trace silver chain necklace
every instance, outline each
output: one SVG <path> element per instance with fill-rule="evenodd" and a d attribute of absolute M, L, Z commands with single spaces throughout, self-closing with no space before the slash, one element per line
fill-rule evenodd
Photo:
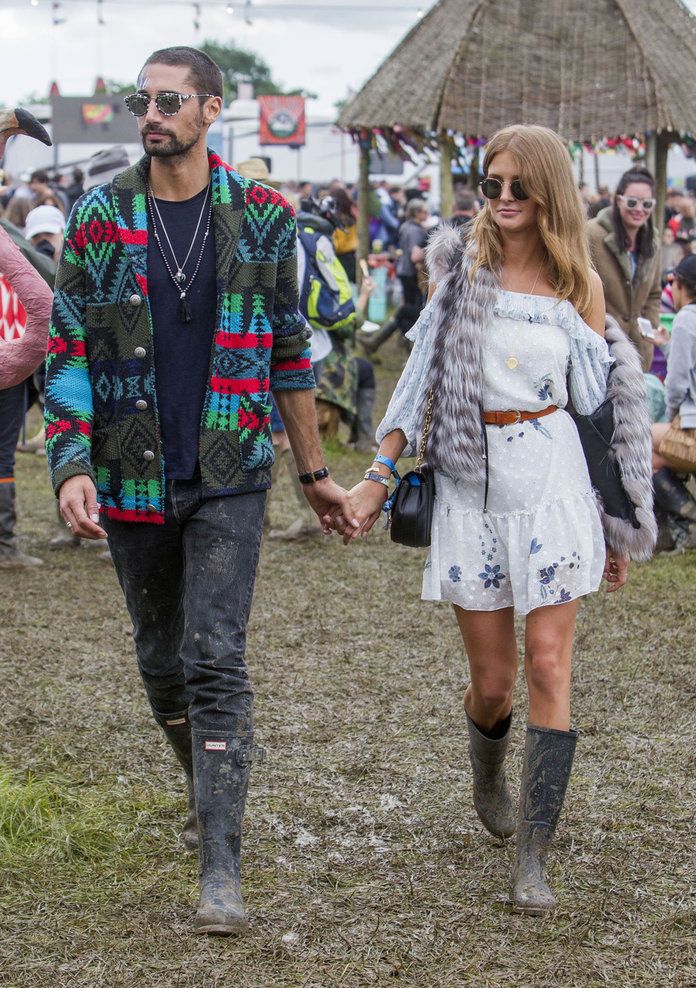
<path fill-rule="evenodd" d="M 179 293 L 180 301 L 180 322 L 185 323 L 191 322 L 192 316 L 187 299 L 187 293 L 192 285 L 200 267 L 210 229 L 212 211 L 211 182 L 209 182 L 190 246 L 182 264 L 179 263 L 151 188 L 148 183 L 147 192 L 154 237 L 168 273 Z M 188 280 L 184 270 L 193 250 L 206 206 L 209 200 L 208 215 L 199 253 L 193 272 Z M 176 267 L 176 273 L 173 272 L 160 238 L 156 217 L 160 225 Z"/>

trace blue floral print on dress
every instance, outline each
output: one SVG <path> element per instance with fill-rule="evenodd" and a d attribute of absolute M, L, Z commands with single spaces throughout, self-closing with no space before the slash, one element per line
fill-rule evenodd
<path fill-rule="evenodd" d="M 572 597 L 571 595 L 565 587 L 561 587 L 560 590 L 559 596 L 554 603 L 557 604 L 563 603 L 571 601 Z"/>
<path fill-rule="evenodd" d="M 535 418 L 531 420 L 532 426 L 535 431 L 539 433 L 546 438 L 551 439 L 553 438 L 549 430 L 544 426 L 540 420 Z"/>
<path fill-rule="evenodd" d="M 543 548 L 543 544 L 538 541 L 537 537 L 533 537 L 530 546 L 529 555 L 535 554 L 539 552 Z"/>
<path fill-rule="evenodd" d="M 488 589 L 492 586 L 496 589 L 500 589 L 500 581 L 505 580 L 506 579 L 506 575 L 500 572 L 501 567 L 497 564 L 493 566 L 486 564 L 484 568 L 484 572 L 479 573 L 479 578 L 484 581 L 484 589 Z"/>
<path fill-rule="evenodd" d="M 456 583 L 461 582 L 461 573 L 462 571 L 460 566 L 454 565 L 449 568 L 448 575 L 451 582 Z"/>

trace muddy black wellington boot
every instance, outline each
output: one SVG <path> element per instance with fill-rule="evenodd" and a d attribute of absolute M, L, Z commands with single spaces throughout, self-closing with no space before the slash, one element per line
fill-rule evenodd
<path fill-rule="evenodd" d="M 263 749 L 253 748 L 251 736 L 235 736 L 215 732 L 209 733 L 193 732 L 194 780 L 199 827 L 199 864 L 200 898 L 194 922 L 194 932 L 202 934 L 229 935 L 243 932 L 247 926 L 240 879 L 242 823 L 252 761 L 263 761 Z"/>
<path fill-rule="evenodd" d="M 671 469 L 664 467 L 653 474 L 653 486 L 655 499 L 660 506 L 668 512 L 681 517 L 691 522 L 696 522 L 696 501 L 686 486 Z"/>
<path fill-rule="evenodd" d="M 182 840 L 186 849 L 192 851 L 198 849 L 199 841 L 193 775 L 193 764 L 191 730 L 186 711 L 164 715 L 153 710 L 155 719 L 162 729 L 167 740 L 184 770 L 187 782 L 188 797 L 187 814 L 182 833 Z"/>
<path fill-rule="evenodd" d="M 516 829 L 516 817 L 512 798 L 507 783 L 504 763 L 510 737 L 511 713 L 498 727 L 493 733 L 498 736 L 492 737 L 482 732 L 465 711 L 469 736 L 469 753 L 472 769 L 475 808 L 480 820 L 490 833 L 499 837 L 508 837 L 514 834 Z"/>
<path fill-rule="evenodd" d="M 545 863 L 563 804 L 573 761 L 578 734 L 573 729 L 567 732 L 529 725 L 527 730 L 517 832 L 517 847 L 511 899 L 514 911 L 531 915 L 541 915 L 555 908 L 556 900 L 547 882 L 545 871 Z"/>

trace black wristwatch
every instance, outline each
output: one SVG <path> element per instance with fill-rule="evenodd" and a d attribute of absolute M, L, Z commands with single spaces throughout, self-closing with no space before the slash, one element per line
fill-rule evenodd
<path fill-rule="evenodd" d="M 309 485 L 322 480 L 329 476 L 329 468 L 325 466 L 315 471 L 297 475 L 301 484 L 305 485 Z"/>

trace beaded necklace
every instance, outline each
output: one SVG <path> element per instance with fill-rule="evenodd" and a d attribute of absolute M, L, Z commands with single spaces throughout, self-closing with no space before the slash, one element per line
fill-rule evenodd
<path fill-rule="evenodd" d="M 191 322 L 192 318 L 191 310 L 187 298 L 187 293 L 190 289 L 195 279 L 200 267 L 210 229 L 212 214 L 211 182 L 209 182 L 189 249 L 184 259 L 183 263 L 179 264 L 171 241 L 150 185 L 147 186 L 147 196 L 153 229 L 154 237 L 168 273 L 179 294 L 180 300 L 180 321 L 185 324 Z M 205 210 L 208 203 L 208 213 L 206 226 L 204 231 L 198 256 L 193 272 L 188 280 L 184 269 L 194 248 Z M 177 271 L 173 271 L 161 240 L 158 227 L 158 219 Z"/>

